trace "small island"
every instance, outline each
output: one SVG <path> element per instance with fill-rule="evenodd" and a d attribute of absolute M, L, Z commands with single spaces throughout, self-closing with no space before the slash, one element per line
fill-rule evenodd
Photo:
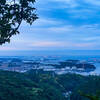
<path fill-rule="evenodd" d="M 67 60 L 65 61 L 59 62 L 59 64 L 49 64 L 49 65 L 54 67 L 58 69 L 68 70 L 72 71 L 85 72 L 90 72 L 95 70 L 97 68 L 92 64 L 87 62 L 83 62 L 79 60 Z"/>

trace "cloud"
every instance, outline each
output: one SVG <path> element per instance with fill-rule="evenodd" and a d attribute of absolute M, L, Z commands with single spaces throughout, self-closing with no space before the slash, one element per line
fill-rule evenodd
<path fill-rule="evenodd" d="M 91 4 L 96 6 L 100 6 L 100 0 L 85 0 L 86 3 Z"/>
<path fill-rule="evenodd" d="M 77 7 L 78 5 L 78 3 L 74 0 L 54 0 L 57 2 L 62 2 L 64 4 L 65 2 L 66 6 L 73 8 Z"/>
<path fill-rule="evenodd" d="M 34 47 L 60 47 L 64 46 L 64 43 L 62 42 L 58 42 L 60 41 L 56 42 L 58 41 L 40 41 L 38 42 L 34 42 L 29 46 Z"/>
<path fill-rule="evenodd" d="M 59 24 L 59 25 L 63 23 L 61 22 L 59 22 L 59 21 L 55 19 L 54 21 L 54 19 L 46 18 L 39 18 L 38 20 L 34 22 L 34 26 L 37 27 L 41 27 L 46 26 L 44 27 L 48 26 L 52 26 L 57 25 Z"/>
<path fill-rule="evenodd" d="M 79 50 L 84 49 L 84 50 L 87 49 L 92 49 L 98 45 L 96 42 L 85 43 L 81 43 L 70 41 L 62 41 L 64 42 L 58 41 L 41 41 L 39 42 L 34 42 L 29 46 L 32 47 L 38 47 L 38 48 L 42 47 L 46 48 L 49 47 L 47 48 L 51 47 L 52 49 L 55 48 L 59 48 L 60 50 L 65 48 L 68 49 L 77 49 L 75 50 L 81 49 Z"/>
<path fill-rule="evenodd" d="M 48 30 L 54 33 L 63 33 L 72 32 L 74 27 L 75 26 L 69 25 L 65 25 L 67 26 L 62 26 L 58 27 L 60 26 L 56 27 L 52 27 L 48 28 Z"/>
<path fill-rule="evenodd" d="M 68 41 L 70 40 L 62 41 L 43 41 L 39 40 L 41 41 L 33 41 L 35 42 L 31 41 L 27 41 L 27 42 L 24 41 L 20 42 L 22 41 L 14 43 L 17 45 L 15 47 L 13 43 L 13 46 L 12 44 L 8 45 L 3 45 L 5 46 L 0 47 L 0 51 L 3 51 L 1 50 L 5 51 L 9 50 L 7 51 L 14 50 L 12 51 L 21 50 L 19 51 L 26 50 L 46 50 L 44 49 L 51 50 L 56 50 L 54 49 L 58 50 L 57 49 L 61 50 L 66 49 L 77 50 L 94 49 L 94 48 L 97 49 L 97 46 L 99 50 L 100 48 L 99 49 L 100 45 L 95 42 L 86 42 L 88 43 L 73 41 Z"/>
<path fill-rule="evenodd" d="M 93 37 L 89 37 L 82 39 L 85 41 L 97 41 L 100 42 L 97 40 L 100 40 L 100 35 L 99 37 L 95 36 Z"/>
<path fill-rule="evenodd" d="M 71 6 L 72 7 L 76 7 L 83 3 L 86 3 L 99 6 L 100 4 L 100 0 L 83 0 L 85 1 L 81 0 L 53 0 L 57 2 L 62 2 Z M 50 0 L 48 0 L 48 1 L 49 1 Z"/>
<path fill-rule="evenodd" d="M 88 46 L 88 49 L 95 46 L 97 44 L 95 43 L 77 43 L 75 44 L 71 44 L 75 47 L 78 47 L 79 49 L 79 47 L 83 49 L 84 48 L 85 50 Z"/>
<path fill-rule="evenodd" d="M 35 27 L 39 28 L 46 27 L 44 28 L 49 27 L 53 26 L 52 27 L 54 26 L 63 25 L 63 22 L 56 20 L 58 19 L 48 18 L 40 18 L 38 19 L 34 22 L 32 26 L 31 26 L 25 22 L 24 21 L 21 25 L 21 28 L 24 28 L 22 27 L 27 28 L 33 28 L 31 27 L 37 28 Z"/>
<path fill-rule="evenodd" d="M 0 51 L 8 51 L 13 50 L 17 50 L 17 48 L 15 47 L 10 47 L 6 46 L 4 47 L 0 47 Z"/>

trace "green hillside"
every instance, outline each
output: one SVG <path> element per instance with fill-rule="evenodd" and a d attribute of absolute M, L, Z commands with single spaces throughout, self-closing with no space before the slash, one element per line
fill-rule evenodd
<path fill-rule="evenodd" d="M 73 74 L 59 75 L 53 75 L 53 73 L 47 72 L 40 72 L 36 73 L 32 70 L 28 72 L 23 74 L 14 72 L 2 71 L 0 71 L 0 100 L 68 100 L 66 99 L 75 100 L 99 100 L 100 86 L 100 77 L 98 76 L 84 76 Z M 97 99 L 86 99 L 87 95 L 95 97 L 97 97 Z M 71 93 L 66 96 L 66 95 L 64 94 L 69 93 L 69 90 Z"/>

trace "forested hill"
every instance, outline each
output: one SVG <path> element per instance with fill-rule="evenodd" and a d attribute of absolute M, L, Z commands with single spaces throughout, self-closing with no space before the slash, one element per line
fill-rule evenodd
<path fill-rule="evenodd" d="M 45 76 L 41 77 L 41 81 L 40 78 L 38 81 L 38 77 L 36 80 L 36 77 L 33 77 L 33 79 L 29 78 L 28 75 L 20 74 L 21 73 L 12 72 L 0 71 L 0 100 L 65 100 L 64 96 L 62 94 L 60 88 L 57 87 L 59 87 L 57 83 L 53 80 L 49 80 L 54 84 L 52 86 L 51 84 L 48 80 L 48 82 L 42 82 L 42 80 L 45 80 Z"/>
<path fill-rule="evenodd" d="M 80 95 L 79 91 L 80 91 L 85 94 L 88 94 L 94 96 L 98 93 L 97 92 L 99 93 L 100 89 L 100 77 L 98 76 L 84 76 L 73 74 L 59 75 L 61 76 L 55 75 L 54 75 L 51 73 L 46 73 L 42 72 L 36 73 L 32 70 L 28 72 L 23 74 L 14 72 L 2 71 L 0 71 L 0 100 L 68 100 L 66 99 L 75 100 L 90 100 Z M 95 100 L 100 100 L 98 99 L 92 99 Z M 98 97 L 99 99 L 99 94 Z"/>

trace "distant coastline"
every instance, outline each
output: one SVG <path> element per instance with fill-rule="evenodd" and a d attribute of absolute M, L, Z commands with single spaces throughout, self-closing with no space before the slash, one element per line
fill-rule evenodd
<path fill-rule="evenodd" d="M 100 71 L 97 72 L 97 71 L 99 67 L 100 70 L 99 64 L 100 66 L 100 57 L 94 58 L 95 57 L 91 58 L 90 56 L 90 58 L 85 56 L 80 57 L 79 55 L 78 59 L 76 56 L 75 58 L 71 56 L 70 55 L 70 59 L 68 56 L 27 56 L 29 57 L 25 56 L 24 57 L 22 56 L 16 56 L 2 57 L 1 55 L 0 60 L 0 70 L 5 70 L 19 72 L 21 73 L 26 72 L 32 69 L 36 71 L 41 70 L 45 71 L 46 72 L 53 72 L 57 74 L 75 73 L 77 74 L 86 75 L 100 75 Z M 97 66 L 96 64 L 98 63 L 98 67 Z"/>

